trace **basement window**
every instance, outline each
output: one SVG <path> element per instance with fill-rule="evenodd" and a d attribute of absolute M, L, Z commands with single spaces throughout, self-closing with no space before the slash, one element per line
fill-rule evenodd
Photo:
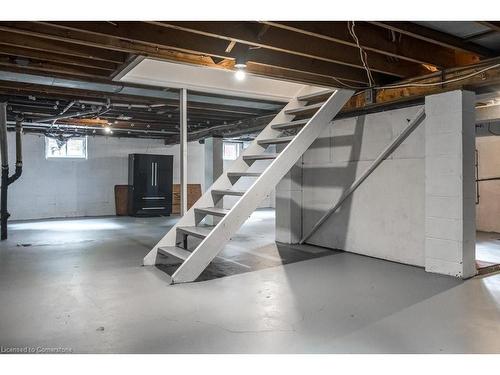
<path fill-rule="evenodd" d="M 46 159 L 57 159 L 55 158 L 66 159 L 74 158 L 81 159 L 87 159 L 87 136 L 83 137 L 78 137 L 66 139 L 61 138 L 45 137 L 45 153 Z"/>
<path fill-rule="evenodd" d="M 234 142 L 224 142 L 223 145 L 223 160 L 236 160 L 239 156 L 241 148 L 240 143 Z"/>

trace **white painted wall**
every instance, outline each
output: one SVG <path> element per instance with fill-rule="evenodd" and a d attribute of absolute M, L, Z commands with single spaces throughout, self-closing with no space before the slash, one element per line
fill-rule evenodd
<path fill-rule="evenodd" d="M 480 193 L 479 203 L 476 207 L 476 222 L 477 230 L 491 232 L 496 232 L 500 233 L 500 180 L 479 182 L 479 195 Z M 478 151 L 479 169 L 479 178 L 500 177 L 500 136 L 486 136 L 476 138 L 476 147 Z"/>
<path fill-rule="evenodd" d="M 45 142 L 43 136 L 28 133 L 23 136 L 23 176 L 9 188 L 9 210 L 12 220 L 41 218 L 115 215 L 114 185 L 128 183 L 128 153 L 144 153 L 174 155 L 174 183 L 179 183 L 179 146 L 165 146 L 161 140 L 122 138 L 97 136 L 88 138 L 88 160 L 68 159 L 45 159 Z M 204 184 L 204 146 L 196 142 L 190 142 L 188 148 L 188 183 Z M 10 169 L 13 171 L 15 160 L 15 151 L 14 132 L 8 132 Z"/>
<path fill-rule="evenodd" d="M 410 136 L 391 156 L 379 166 L 344 204 L 339 211 L 331 216 L 307 243 L 334 249 L 337 248 L 352 252 L 424 267 L 425 258 L 425 121 Z M 342 193 L 373 161 L 378 155 L 408 124 L 407 120 L 413 118 L 420 107 L 412 107 L 335 121 L 311 147 L 303 156 L 302 185 L 302 234 L 308 233 L 310 229 L 317 221 L 340 197 Z"/>

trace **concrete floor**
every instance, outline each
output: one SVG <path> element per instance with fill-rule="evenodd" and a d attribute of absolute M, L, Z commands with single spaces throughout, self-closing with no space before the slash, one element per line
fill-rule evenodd
<path fill-rule="evenodd" d="M 485 262 L 495 264 L 500 264 L 500 233 L 490 232 L 482 232 L 478 231 L 476 234 L 476 259 Z"/>
<path fill-rule="evenodd" d="M 223 255 L 258 270 L 196 283 L 167 286 L 165 273 L 155 267 L 140 267 L 141 259 L 160 236 L 175 222 L 176 218 L 101 218 L 96 219 L 36 221 L 11 224 L 10 239 L 0 245 L 0 345 L 4 347 L 64 347 L 78 353 L 454 353 L 500 352 L 500 274 L 462 281 L 448 277 L 426 273 L 421 269 L 352 254 L 332 251 L 325 256 L 282 265 L 275 259 L 280 253 L 277 246 L 268 263 L 273 246 L 258 244 L 256 249 L 243 242 L 230 245 L 241 250 L 241 257 L 226 250 Z M 322 249 L 293 249 L 311 257 L 325 255 Z M 273 228 L 268 219 L 257 216 L 259 228 Z M 239 236 L 246 238 L 244 227 Z M 259 248 L 267 249 L 259 255 Z"/>

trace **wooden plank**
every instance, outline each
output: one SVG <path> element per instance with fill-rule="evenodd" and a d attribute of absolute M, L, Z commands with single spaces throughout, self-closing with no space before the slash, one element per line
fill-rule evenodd
<path fill-rule="evenodd" d="M 201 184 L 187 184 L 187 203 L 188 209 L 192 207 L 201 196 L 202 195 L 201 188 Z M 180 184 L 173 184 L 172 193 L 172 214 L 180 214 Z"/>
<path fill-rule="evenodd" d="M 119 216 L 127 216 L 128 214 L 128 198 L 129 186 L 127 185 L 115 185 L 115 205 L 116 215 Z"/>

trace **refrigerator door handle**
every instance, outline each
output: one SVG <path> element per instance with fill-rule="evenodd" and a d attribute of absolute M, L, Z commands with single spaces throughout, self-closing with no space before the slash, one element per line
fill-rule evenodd
<path fill-rule="evenodd" d="M 155 186 L 159 185 L 158 184 L 158 164 L 159 163 L 155 162 Z"/>
<path fill-rule="evenodd" d="M 152 162 L 151 165 L 151 186 L 154 186 L 154 162 Z"/>

